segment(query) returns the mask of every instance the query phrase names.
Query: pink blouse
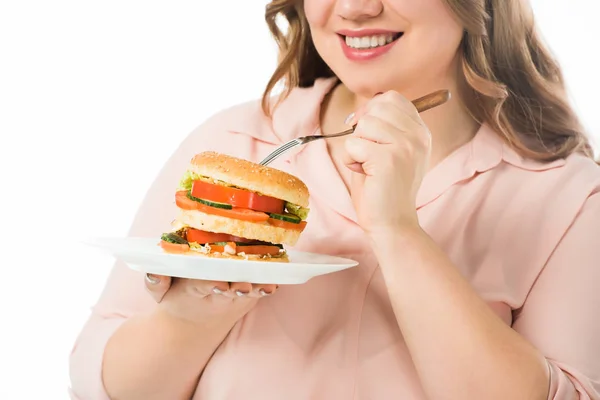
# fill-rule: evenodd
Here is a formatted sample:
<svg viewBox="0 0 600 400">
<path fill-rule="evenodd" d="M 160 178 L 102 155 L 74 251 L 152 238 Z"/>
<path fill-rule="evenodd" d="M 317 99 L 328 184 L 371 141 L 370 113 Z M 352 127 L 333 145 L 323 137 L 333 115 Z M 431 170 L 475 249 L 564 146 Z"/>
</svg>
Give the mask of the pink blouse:
<svg viewBox="0 0 600 400">
<path fill-rule="evenodd" d="M 448 255 L 466 278 L 506 324 L 510 325 L 544 354 L 551 369 L 550 399 L 600 399 L 600 170 L 593 161 L 577 155 L 547 165 L 524 159 L 502 142 L 485 124 L 472 140 L 453 153 L 426 176 L 418 196 L 418 213 L 421 225 Z M 295 249 L 343 256 L 359 260 L 359 267 L 309 280 L 308 284 L 282 287 L 274 297 L 261 299 L 256 308 L 239 321 L 207 366 L 193 398 L 219 400 L 247 398 L 248 393 L 260 393 L 262 400 L 353 399 L 426 399 L 392 310 L 378 263 L 356 221 L 351 200 L 322 140 L 306 146 L 288 160 L 278 159 L 273 165 L 303 179 L 311 191 L 309 223 Z M 150 189 L 136 217 L 130 235 L 157 237 L 168 228 L 175 212 L 173 198 L 175 188 L 193 154 L 209 149 L 258 161 L 284 141 L 318 131 L 321 102 L 335 81 L 322 79 L 311 88 L 295 90 L 270 120 L 261 113 L 259 100 L 239 105 L 216 114 L 190 135 L 169 160 Z M 142 275 L 117 262 L 105 288 L 71 353 L 72 399 L 108 400 L 101 379 L 101 367 L 104 348 L 110 336 L 127 318 L 156 306 L 145 291 Z"/>
</svg>

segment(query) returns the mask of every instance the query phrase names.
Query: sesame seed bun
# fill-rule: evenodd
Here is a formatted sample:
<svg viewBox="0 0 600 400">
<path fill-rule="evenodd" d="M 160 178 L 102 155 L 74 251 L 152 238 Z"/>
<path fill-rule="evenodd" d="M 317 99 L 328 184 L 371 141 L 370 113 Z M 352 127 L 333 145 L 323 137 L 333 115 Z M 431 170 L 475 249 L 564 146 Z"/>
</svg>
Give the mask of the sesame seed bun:
<svg viewBox="0 0 600 400">
<path fill-rule="evenodd" d="M 214 152 L 204 152 L 194 156 L 189 165 L 188 170 L 198 175 L 217 180 L 236 187 L 279 199 L 304 207 L 309 207 L 309 192 L 307 186 L 298 178 L 285 172 L 245 160 Z"/>
</svg>

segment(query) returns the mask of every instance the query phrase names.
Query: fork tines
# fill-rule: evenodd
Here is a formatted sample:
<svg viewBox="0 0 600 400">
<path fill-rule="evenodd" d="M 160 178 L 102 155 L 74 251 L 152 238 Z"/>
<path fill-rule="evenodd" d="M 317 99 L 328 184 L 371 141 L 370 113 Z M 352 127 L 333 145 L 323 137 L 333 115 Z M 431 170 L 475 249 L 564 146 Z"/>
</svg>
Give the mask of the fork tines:
<svg viewBox="0 0 600 400">
<path fill-rule="evenodd" d="M 286 143 L 277 149 L 266 158 L 259 164 L 264 165 L 266 165 L 283 153 L 300 144 L 302 143 L 297 139 L 295 139 Z"/>
</svg>

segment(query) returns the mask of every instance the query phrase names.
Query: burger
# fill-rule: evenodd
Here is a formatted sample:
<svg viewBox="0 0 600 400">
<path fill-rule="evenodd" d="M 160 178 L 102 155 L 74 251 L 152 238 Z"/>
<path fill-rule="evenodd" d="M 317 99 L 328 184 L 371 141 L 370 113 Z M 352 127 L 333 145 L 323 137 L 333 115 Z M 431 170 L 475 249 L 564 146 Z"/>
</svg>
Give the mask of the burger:
<svg viewBox="0 0 600 400">
<path fill-rule="evenodd" d="M 172 224 L 172 230 L 162 235 L 160 245 L 165 252 L 249 260 L 288 262 L 284 245 L 294 246 L 307 225 L 309 191 L 304 183 L 296 177 L 285 172 L 238 158 L 214 152 L 203 152 L 193 157 L 176 190 L 175 201 L 178 212 Z"/>
</svg>

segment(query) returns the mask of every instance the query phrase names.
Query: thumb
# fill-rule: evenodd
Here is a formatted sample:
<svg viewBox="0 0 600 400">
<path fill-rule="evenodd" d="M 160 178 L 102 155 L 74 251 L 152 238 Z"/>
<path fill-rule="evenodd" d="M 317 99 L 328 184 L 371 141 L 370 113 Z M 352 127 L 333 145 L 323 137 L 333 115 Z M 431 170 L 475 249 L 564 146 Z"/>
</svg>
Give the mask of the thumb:
<svg viewBox="0 0 600 400">
<path fill-rule="evenodd" d="M 356 211 L 361 210 L 361 202 L 366 175 L 362 172 L 355 172 L 351 174 L 350 189 L 350 193 L 353 204 Z M 359 167 L 362 168 L 359 163 Z"/>
<path fill-rule="evenodd" d="M 146 288 L 156 302 L 160 303 L 165 295 L 169 289 L 171 285 L 172 278 L 168 276 L 157 275 L 151 274 L 146 273 L 144 281 Z"/>
<path fill-rule="evenodd" d="M 354 195 L 359 194 L 361 193 L 364 186 L 365 178 L 366 180 L 366 175 L 363 173 L 355 173 L 357 172 L 353 173 L 351 177 L 350 188 L 351 195 L 354 197 Z"/>
</svg>

